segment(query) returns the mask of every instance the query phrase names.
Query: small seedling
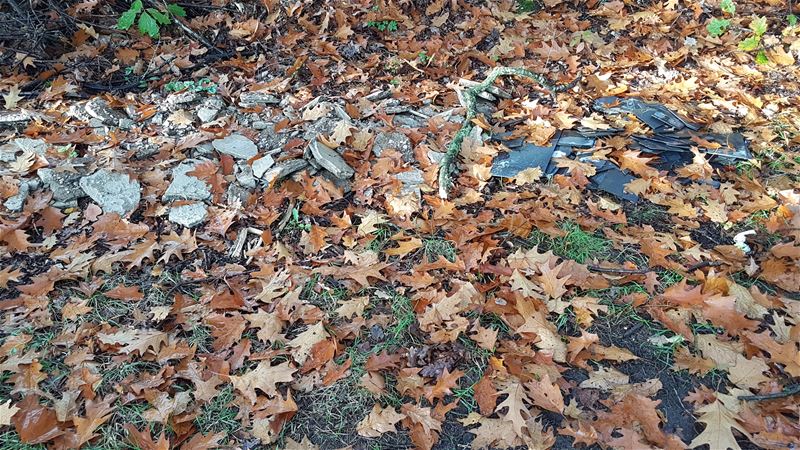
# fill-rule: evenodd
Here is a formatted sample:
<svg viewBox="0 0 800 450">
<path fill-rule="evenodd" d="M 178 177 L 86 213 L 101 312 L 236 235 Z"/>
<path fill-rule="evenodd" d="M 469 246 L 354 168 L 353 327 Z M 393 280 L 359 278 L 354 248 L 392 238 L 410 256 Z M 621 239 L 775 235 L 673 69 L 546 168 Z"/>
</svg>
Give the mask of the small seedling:
<svg viewBox="0 0 800 450">
<path fill-rule="evenodd" d="M 206 92 L 210 94 L 216 94 L 218 87 L 214 82 L 207 78 L 203 78 L 197 81 L 190 80 L 188 81 L 174 81 L 167 83 L 164 87 L 165 91 L 172 92 L 188 91 L 195 92 Z"/>
<path fill-rule="evenodd" d="M 144 8 L 142 0 L 135 0 L 131 5 L 129 9 L 120 16 L 116 27 L 123 30 L 127 30 L 136 22 L 138 25 L 138 30 L 143 34 L 154 38 L 159 37 L 161 26 L 172 24 L 171 16 L 186 17 L 186 12 L 183 7 L 175 3 L 171 3 L 165 4 L 165 11 L 150 7 Z"/>
<path fill-rule="evenodd" d="M 298 208 L 292 208 L 291 218 L 287 226 L 287 229 L 294 230 L 299 230 L 307 232 L 311 232 L 311 225 L 302 221 L 300 217 L 300 213 Z"/>
<path fill-rule="evenodd" d="M 398 27 L 397 21 L 393 20 L 385 20 L 381 21 L 370 21 L 366 23 L 367 27 L 376 29 L 381 32 L 386 31 L 392 32 L 397 31 Z"/>
</svg>

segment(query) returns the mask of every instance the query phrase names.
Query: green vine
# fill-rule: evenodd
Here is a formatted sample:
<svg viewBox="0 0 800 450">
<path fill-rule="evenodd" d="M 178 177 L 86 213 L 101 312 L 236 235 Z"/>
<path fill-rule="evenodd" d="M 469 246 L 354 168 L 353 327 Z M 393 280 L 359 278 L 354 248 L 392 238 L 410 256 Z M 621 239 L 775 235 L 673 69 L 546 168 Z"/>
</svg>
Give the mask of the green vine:
<svg viewBox="0 0 800 450">
<path fill-rule="evenodd" d="M 516 76 L 533 80 L 550 93 L 554 100 L 556 93 L 565 91 L 575 86 L 580 81 L 580 76 L 571 82 L 563 85 L 553 85 L 543 76 L 522 68 L 502 67 L 496 67 L 490 71 L 482 82 L 462 92 L 463 103 L 466 109 L 466 116 L 461 128 L 456 134 L 448 147 L 440 166 L 439 177 L 439 197 L 446 199 L 449 191 L 453 184 L 452 177 L 455 170 L 455 161 L 461 150 L 461 146 L 465 137 L 471 132 L 474 126 L 472 122 L 477 115 L 476 106 L 476 99 L 479 94 L 487 90 L 499 76 Z"/>
</svg>

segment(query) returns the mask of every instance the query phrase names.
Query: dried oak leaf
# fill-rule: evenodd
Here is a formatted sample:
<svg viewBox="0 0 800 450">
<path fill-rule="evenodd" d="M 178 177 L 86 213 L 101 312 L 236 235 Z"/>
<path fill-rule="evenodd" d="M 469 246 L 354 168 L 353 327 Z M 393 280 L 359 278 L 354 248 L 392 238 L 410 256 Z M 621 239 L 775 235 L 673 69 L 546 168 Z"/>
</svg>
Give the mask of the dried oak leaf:
<svg viewBox="0 0 800 450">
<path fill-rule="evenodd" d="M 297 370 L 290 366 L 290 362 L 286 361 L 275 366 L 271 366 L 269 361 L 261 361 L 255 369 L 240 376 L 230 376 L 231 382 L 236 390 L 240 392 L 244 398 L 250 401 L 254 405 L 257 400 L 256 388 L 271 397 L 278 396 L 277 384 L 294 381 L 292 376 Z"/>
<path fill-rule="evenodd" d="M 21 441 L 27 444 L 38 444 L 47 442 L 63 434 L 63 431 L 58 421 L 54 410 L 40 404 L 38 395 L 27 395 L 16 405 L 20 410 L 11 418 L 11 422 L 14 426 Z"/>
<path fill-rule="evenodd" d="M 378 437 L 388 432 L 397 432 L 395 424 L 407 417 L 403 414 L 397 413 L 393 407 L 382 408 L 379 404 L 375 404 L 369 414 L 357 425 L 356 430 L 360 436 L 369 437 Z"/>
</svg>

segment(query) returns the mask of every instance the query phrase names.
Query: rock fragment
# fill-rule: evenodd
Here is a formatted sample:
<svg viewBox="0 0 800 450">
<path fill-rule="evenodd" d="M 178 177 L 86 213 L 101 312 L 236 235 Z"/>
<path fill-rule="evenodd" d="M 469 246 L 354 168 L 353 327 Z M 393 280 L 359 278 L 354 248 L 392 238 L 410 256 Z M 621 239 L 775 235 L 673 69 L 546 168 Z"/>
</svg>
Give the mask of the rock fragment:
<svg viewBox="0 0 800 450">
<path fill-rule="evenodd" d="M 167 202 L 177 200 L 206 200 L 210 198 L 211 194 L 209 186 L 203 181 L 196 177 L 186 174 L 195 168 L 197 161 L 185 162 L 173 169 L 172 176 L 172 181 L 163 196 L 163 200 Z"/>
<path fill-rule="evenodd" d="M 403 160 L 407 162 L 413 162 L 414 160 L 413 149 L 410 140 L 405 134 L 398 132 L 381 132 L 375 136 L 372 150 L 375 155 L 380 157 L 384 150 L 389 149 L 395 149 L 403 155 Z"/>
<path fill-rule="evenodd" d="M 251 158 L 257 154 L 257 148 L 254 142 L 241 134 L 232 134 L 224 138 L 212 141 L 212 144 L 215 149 L 221 153 L 229 155 L 237 159 L 241 159 L 246 160 Z"/>
<path fill-rule="evenodd" d="M 74 206 L 76 200 L 86 195 L 83 190 L 78 184 L 83 174 L 67 171 L 58 171 L 48 168 L 42 168 L 37 171 L 37 174 L 45 186 L 51 190 L 53 194 L 54 206 L 58 207 L 69 206 Z"/>
<path fill-rule="evenodd" d="M 252 108 L 257 106 L 261 106 L 275 104 L 280 104 L 280 99 L 272 94 L 257 92 L 244 92 L 240 94 L 239 101 L 239 105 L 244 108 Z"/>
<path fill-rule="evenodd" d="M 19 185 L 17 194 L 9 198 L 4 202 L 4 206 L 9 210 L 13 212 L 18 212 L 23 209 L 24 203 L 28 196 L 31 189 L 30 183 L 23 181 Z"/>
<path fill-rule="evenodd" d="M 192 228 L 202 223 L 207 218 L 207 207 L 201 203 L 193 203 L 185 205 L 175 206 L 171 208 L 168 217 L 170 221 L 188 228 Z"/>
<path fill-rule="evenodd" d="M 224 101 L 217 97 L 211 97 L 203 102 L 197 111 L 197 118 L 204 124 L 211 122 L 216 119 L 222 109 L 225 105 Z"/>
<path fill-rule="evenodd" d="M 348 179 L 354 176 L 354 171 L 336 151 L 316 140 L 309 145 L 309 150 L 314 160 L 323 168 L 329 171 L 336 177 L 342 179 Z"/>
<path fill-rule="evenodd" d="M 101 169 L 91 175 L 81 178 L 79 184 L 85 193 L 102 208 L 105 213 L 116 213 L 122 216 L 135 210 L 139 203 L 141 196 L 141 187 L 138 181 L 131 179 L 128 174 L 111 172 L 105 169 Z"/>
<path fill-rule="evenodd" d="M 309 163 L 303 159 L 296 159 L 292 160 L 283 161 L 274 165 L 273 167 L 263 174 L 262 178 L 268 183 L 276 182 L 292 174 L 308 167 Z"/>
<path fill-rule="evenodd" d="M 274 159 L 269 155 L 267 155 L 252 162 L 252 167 L 253 175 L 257 178 L 262 178 L 265 172 L 271 168 L 275 164 Z"/>
</svg>

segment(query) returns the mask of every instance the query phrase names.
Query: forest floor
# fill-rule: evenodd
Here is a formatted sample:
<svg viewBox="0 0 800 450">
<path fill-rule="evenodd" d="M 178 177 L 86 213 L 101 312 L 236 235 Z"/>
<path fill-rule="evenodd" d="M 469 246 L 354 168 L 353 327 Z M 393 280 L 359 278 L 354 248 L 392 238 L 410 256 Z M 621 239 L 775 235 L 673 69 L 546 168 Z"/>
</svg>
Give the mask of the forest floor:
<svg viewBox="0 0 800 450">
<path fill-rule="evenodd" d="M 167 9 L 133 9 L 131 29 L 121 30 L 116 2 L 84 1 L 21 23 L 18 35 L 70 18 L 65 28 L 3 47 L 0 127 L 0 449 L 442 449 L 785 449 L 800 446 L 796 393 L 800 393 L 800 87 L 796 60 L 800 55 L 800 25 L 782 1 L 564 1 L 238 2 L 219 0 L 204 6 L 180 3 Z M 558 85 L 578 81 L 560 93 L 525 77 L 501 77 L 478 103 L 474 126 L 459 149 L 452 186 L 440 195 L 439 165 L 467 115 L 463 94 L 495 67 L 523 67 Z M 143 14 L 167 14 L 157 36 L 140 27 Z M 11 3 L 0 8 L 0 36 L 14 36 Z M 500 171 L 503 158 L 520 158 L 512 175 Z"/>
</svg>

